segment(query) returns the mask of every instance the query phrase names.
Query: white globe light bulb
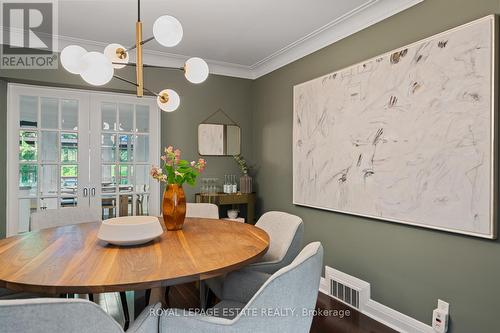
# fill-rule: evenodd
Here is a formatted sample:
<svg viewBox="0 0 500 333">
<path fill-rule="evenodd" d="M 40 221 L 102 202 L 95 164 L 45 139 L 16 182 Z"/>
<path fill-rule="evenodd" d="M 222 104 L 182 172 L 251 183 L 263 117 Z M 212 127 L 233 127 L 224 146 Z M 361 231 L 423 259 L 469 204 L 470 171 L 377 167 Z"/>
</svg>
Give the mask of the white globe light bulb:
<svg viewBox="0 0 500 333">
<path fill-rule="evenodd" d="M 157 98 L 157 103 L 160 109 L 167 112 L 171 112 L 176 110 L 179 107 L 180 103 L 180 98 L 178 94 L 174 90 L 170 89 L 165 89 L 159 93 L 159 95 Z"/>
<path fill-rule="evenodd" d="M 196 57 L 194 57 L 187 60 L 184 67 L 185 75 L 186 79 L 192 83 L 197 84 L 204 82 L 207 78 L 209 74 L 209 68 L 207 63 L 203 59 Z"/>
<path fill-rule="evenodd" d="M 104 55 L 112 62 L 112 66 L 116 69 L 120 69 L 125 67 L 129 60 L 129 57 L 128 52 L 125 52 L 126 48 L 119 44 L 113 43 L 114 44 L 109 44 L 104 50 Z"/>
<path fill-rule="evenodd" d="M 69 72 L 73 74 L 80 74 L 82 70 L 82 57 L 88 52 L 83 48 L 76 45 L 71 45 L 66 47 L 61 51 L 60 58 L 62 66 Z"/>
<path fill-rule="evenodd" d="M 82 71 L 80 74 L 83 80 L 92 85 L 99 86 L 103 85 L 109 82 L 113 78 L 114 70 L 111 62 L 104 54 L 97 52 L 89 52 L 82 57 Z"/>
<path fill-rule="evenodd" d="M 182 40 L 183 34 L 183 29 L 181 24 L 174 16 L 165 15 L 160 17 L 154 22 L 153 29 L 153 34 L 155 39 L 162 45 L 166 47 L 171 47 L 175 46 Z"/>
</svg>

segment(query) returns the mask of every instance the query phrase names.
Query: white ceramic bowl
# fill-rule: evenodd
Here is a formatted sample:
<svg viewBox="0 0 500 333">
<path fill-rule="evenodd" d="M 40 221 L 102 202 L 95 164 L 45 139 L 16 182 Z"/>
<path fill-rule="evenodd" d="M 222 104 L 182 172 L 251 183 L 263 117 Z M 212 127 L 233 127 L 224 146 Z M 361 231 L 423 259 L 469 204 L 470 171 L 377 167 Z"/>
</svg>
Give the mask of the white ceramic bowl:
<svg viewBox="0 0 500 333">
<path fill-rule="evenodd" d="M 160 236 L 164 232 L 157 217 L 151 216 L 130 216 L 128 217 L 120 217 L 104 220 L 101 225 L 97 235 L 99 239 L 115 245 L 136 245 L 146 243 Z"/>
<path fill-rule="evenodd" d="M 236 219 L 238 216 L 239 211 L 234 209 L 230 209 L 232 210 L 228 210 L 227 214 L 230 219 Z"/>
</svg>

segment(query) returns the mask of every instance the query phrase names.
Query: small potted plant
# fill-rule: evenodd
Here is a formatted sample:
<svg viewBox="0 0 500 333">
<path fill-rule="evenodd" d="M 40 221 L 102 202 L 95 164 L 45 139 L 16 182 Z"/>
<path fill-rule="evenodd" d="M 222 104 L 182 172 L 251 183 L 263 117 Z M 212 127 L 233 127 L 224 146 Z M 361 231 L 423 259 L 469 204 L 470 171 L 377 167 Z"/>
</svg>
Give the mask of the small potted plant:
<svg viewBox="0 0 500 333">
<path fill-rule="evenodd" d="M 252 179 L 248 174 L 249 169 L 246 160 L 239 154 L 233 156 L 239 167 L 242 174 L 240 178 L 240 191 L 243 195 L 244 194 L 252 193 Z"/>
<path fill-rule="evenodd" d="M 185 195 L 182 184 L 186 183 L 192 186 L 196 185 L 196 179 L 201 172 L 206 168 L 206 161 L 201 158 L 197 161 L 180 160 L 181 152 L 179 149 L 174 149 L 173 145 L 164 149 L 164 154 L 160 157 L 162 161 L 160 166 L 153 166 L 150 173 L 153 178 L 160 182 L 166 183 L 163 199 L 162 207 L 163 217 L 167 230 L 179 230 L 183 227 L 186 211 L 186 202 Z"/>
</svg>

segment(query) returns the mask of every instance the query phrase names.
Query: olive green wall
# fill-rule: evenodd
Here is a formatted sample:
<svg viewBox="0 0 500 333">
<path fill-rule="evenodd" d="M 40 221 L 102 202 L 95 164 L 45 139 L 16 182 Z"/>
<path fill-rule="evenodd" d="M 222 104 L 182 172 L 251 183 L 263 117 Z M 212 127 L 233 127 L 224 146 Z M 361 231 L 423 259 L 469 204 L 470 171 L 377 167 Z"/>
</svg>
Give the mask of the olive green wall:
<svg viewBox="0 0 500 333">
<path fill-rule="evenodd" d="M 287 211 L 301 216 L 305 223 L 305 242 L 320 240 L 325 248 L 325 264 L 329 265 L 370 282 L 373 299 L 428 324 L 431 323 L 432 310 L 436 307 L 438 297 L 451 303 L 451 331 L 457 333 L 500 332 L 500 246 L 499 242 L 364 218 L 292 205 L 292 110 L 294 85 L 345 67 L 480 17 L 500 12 L 500 0 L 425 0 L 424 2 L 256 80 L 253 84 L 254 109 L 253 114 L 253 161 L 258 167 L 257 179 L 260 211 L 277 210 Z"/>
<path fill-rule="evenodd" d="M 250 80 L 215 75 L 211 75 L 203 84 L 195 85 L 188 82 L 181 71 L 162 69 L 145 69 L 145 86 L 154 91 L 159 91 L 168 87 L 176 90 L 181 97 L 181 106 L 174 112 L 170 113 L 162 112 L 161 123 L 162 134 L 161 141 L 163 146 L 172 144 L 184 151 L 182 157 L 189 160 L 198 158 L 197 145 L 197 124 L 221 107 L 231 118 L 241 126 L 242 138 L 242 155 L 250 155 L 251 139 L 251 84 Z M 63 68 L 58 70 L 0 70 L 0 237 L 4 237 L 5 224 L 6 164 L 6 96 L 7 86 L 5 81 L 27 83 L 48 86 L 57 86 L 84 89 L 96 89 L 89 86 L 77 75 L 68 74 Z M 225 173 L 238 174 L 238 168 L 232 157 L 205 157 L 208 164 L 207 168 L 202 177 L 219 177 L 222 181 Z M 106 91 L 128 92 L 134 94 L 131 86 L 118 80 L 114 79 L 106 87 Z M 118 75 L 134 80 L 135 72 L 131 69 L 121 69 Z M 192 199 L 195 189 L 186 184 L 185 188 L 188 198 Z"/>
<path fill-rule="evenodd" d="M 162 116 L 162 145 L 169 143 L 181 146 L 188 158 L 196 156 L 196 125 L 220 106 L 243 127 L 243 153 L 254 167 L 260 212 L 276 209 L 298 214 L 305 222 L 306 241 L 321 240 L 325 248 L 325 263 L 371 282 L 373 299 L 430 325 L 431 315 L 439 297 L 451 303 L 451 333 L 496 332 L 500 326 L 499 308 L 500 294 L 500 242 L 487 240 L 302 207 L 292 205 L 292 90 L 294 85 L 344 67 L 486 15 L 500 12 L 500 0 L 426 0 L 420 4 L 254 81 L 212 75 L 207 82 L 199 86 L 188 85 L 180 73 L 164 70 L 147 70 L 146 85 L 157 90 L 169 85 L 180 93 L 183 103 L 180 110 Z M 7 81 L 35 82 L 39 84 L 81 88 L 87 88 L 79 77 L 60 71 L 33 71 L 0 71 L 0 77 Z M 0 205 L 0 237 L 5 227 L 5 115 L 5 82 L 0 82 Z M 238 172 L 231 158 L 208 158 L 209 167 L 206 176 L 222 176 L 226 172 Z M 114 80 L 107 88 L 121 91 L 129 89 L 127 85 Z M 133 79 L 133 73 L 126 70 L 124 75 Z"/>
</svg>

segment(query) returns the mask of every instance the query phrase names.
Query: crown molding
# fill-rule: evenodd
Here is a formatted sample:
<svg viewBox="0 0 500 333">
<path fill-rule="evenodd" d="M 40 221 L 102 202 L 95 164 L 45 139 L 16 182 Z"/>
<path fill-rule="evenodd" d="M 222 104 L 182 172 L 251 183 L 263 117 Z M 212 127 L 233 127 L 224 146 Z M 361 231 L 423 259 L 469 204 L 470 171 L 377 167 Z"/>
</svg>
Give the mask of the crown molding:
<svg viewBox="0 0 500 333">
<path fill-rule="evenodd" d="M 293 42 L 281 49 L 250 66 L 207 59 L 211 74 L 250 79 L 256 79 L 323 48 L 400 12 L 425 0 L 367 0 L 366 2 L 307 35 Z M 147 64 L 168 67 L 182 67 L 189 56 L 145 49 L 143 47 L 143 62 Z M 61 51 L 64 47 L 74 44 L 80 45 L 89 51 L 97 51 L 102 52 L 107 43 L 65 36 L 55 35 L 57 51 Z M 135 53 L 131 52 L 131 61 L 135 61 Z M 0 27 L 2 35 L 4 27 Z"/>
<path fill-rule="evenodd" d="M 254 78 L 258 78 L 312 53 L 366 28 L 396 14 L 417 4 L 425 0 L 368 0 L 363 4 L 329 23 L 256 63 L 250 67 L 253 73 Z"/>
</svg>

